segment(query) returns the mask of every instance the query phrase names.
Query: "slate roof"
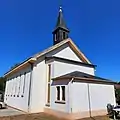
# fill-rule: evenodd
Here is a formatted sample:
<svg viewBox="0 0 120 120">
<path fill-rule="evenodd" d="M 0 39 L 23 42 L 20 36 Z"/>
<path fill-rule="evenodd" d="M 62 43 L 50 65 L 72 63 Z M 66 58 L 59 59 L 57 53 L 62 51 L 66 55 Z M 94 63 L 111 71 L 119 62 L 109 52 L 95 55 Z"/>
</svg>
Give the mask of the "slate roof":
<svg viewBox="0 0 120 120">
<path fill-rule="evenodd" d="M 77 79 L 75 78 L 80 79 L 88 79 L 89 81 L 89 79 L 96 82 L 99 81 L 103 82 L 101 81 L 105 82 L 116 83 L 114 81 L 100 77 L 88 74 L 83 72 L 75 71 L 61 76 L 59 77 L 53 78 L 53 80 L 57 80 L 69 78 L 70 79 L 74 78 Z"/>
<path fill-rule="evenodd" d="M 58 28 L 66 29 L 65 30 L 69 31 L 69 29 L 67 27 L 63 17 L 62 8 L 60 6 L 59 12 L 58 19 L 57 17 L 57 22 L 55 27 L 55 31 L 54 29 L 55 32 Z"/>
</svg>

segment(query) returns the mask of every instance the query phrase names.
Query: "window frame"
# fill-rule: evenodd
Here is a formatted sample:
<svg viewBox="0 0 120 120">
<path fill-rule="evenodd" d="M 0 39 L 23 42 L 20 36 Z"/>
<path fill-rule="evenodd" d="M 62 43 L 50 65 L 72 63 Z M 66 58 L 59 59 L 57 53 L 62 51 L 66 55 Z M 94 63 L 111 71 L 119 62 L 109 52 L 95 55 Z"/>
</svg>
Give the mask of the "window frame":
<svg viewBox="0 0 120 120">
<path fill-rule="evenodd" d="M 65 104 L 66 102 L 66 86 L 64 85 L 56 85 L 56 99 L 55 103 Z M 58 86 L 60 88 L 59 92 L 59 96 L 58 95 L 58 89 L 57 91 Z M 63 94 L 63 89 L 62 89 L 64 86 L 64 95 Z M 57 98 L 59 97 L 60 95 L 60 99 Z M 64 98 L 63 100 L 63 95 L 64 97 Z"/>
<path fill-rule="evenodd" d="M 61 86 L 62 94 L 62 101 L 65 101 L 65 86 Z M 63 90 L 63 88 L 64 88 L 64 89 Z"/>
<path fill-rule="evenodd" d="M 47 75 L 48 75 L 47 80 L 47 94 L 46 98 L 47 96 L 46 101 L 46 106 L 48 106 L 49 108 L 50 104 L 50 99 L 51 95 L 50 97 L 51 85 L 51 74 L 52 64 L 47 64 L 48 68 Z"/>
<path fill-rule="evenodd" d="M 58 101 L 60 101 L 61 96 L 60 98 L 61 95 L 60 88 L 61 90 L 60 86 L 56 86 L 57 91 L 56 89 L 57 94 L 56 99 Z M 59 88 L 59 89 L 58 90 L 58 88 Z"/>
<path fill-rule="evenodd" d="M 21 84 L 21 80 L 22 74 L 20 74 L 19 77 L 19 82 L 18 80 L 19 84 L 18 93 L 18 97 L 20 93 Z"/>
<path fill-rule="evenodd" d="M 24 76 L 23 81 L 24 79 L 23 84 L 23 93 L 22 93 L 24 97 L 25 89 L 26 80 L 27 72 L 24 72 Z"/>
</svg>

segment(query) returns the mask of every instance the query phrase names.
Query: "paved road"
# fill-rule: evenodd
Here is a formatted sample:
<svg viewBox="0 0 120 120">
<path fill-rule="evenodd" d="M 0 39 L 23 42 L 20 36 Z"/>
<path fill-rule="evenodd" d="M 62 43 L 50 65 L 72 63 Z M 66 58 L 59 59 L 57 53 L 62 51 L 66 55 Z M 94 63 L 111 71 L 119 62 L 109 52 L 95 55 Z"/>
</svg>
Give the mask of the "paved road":
<svg viewBox="0 0 120 120">
<path fill-rule="evenodd" d="M 5 109 L 0 109 L 0 117 L 3 116 L 10 116 L 17 115 L 26 114 L 24 112 L 20 111 L 17 110 L 9 107 Z"/>
</svg>

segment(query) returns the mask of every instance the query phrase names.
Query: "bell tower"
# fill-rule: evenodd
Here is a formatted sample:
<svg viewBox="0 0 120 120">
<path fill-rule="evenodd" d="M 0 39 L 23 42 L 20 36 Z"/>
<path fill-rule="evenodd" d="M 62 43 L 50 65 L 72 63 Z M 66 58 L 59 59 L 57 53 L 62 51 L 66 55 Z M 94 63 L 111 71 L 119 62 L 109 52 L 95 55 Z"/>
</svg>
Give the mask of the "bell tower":
<svg viewBox="0 0 120 120">
<path fill-rule="evenodd" d="M 63 17 L 62 7 L 60 7 L 59 10 L 59 14 L 57 20 L 56 26 L 53 32 L 53 43 L 54 45 L 62 41 L 63 40 L 68 38 L 69 30 L 66 25 Z"/>
</svg>

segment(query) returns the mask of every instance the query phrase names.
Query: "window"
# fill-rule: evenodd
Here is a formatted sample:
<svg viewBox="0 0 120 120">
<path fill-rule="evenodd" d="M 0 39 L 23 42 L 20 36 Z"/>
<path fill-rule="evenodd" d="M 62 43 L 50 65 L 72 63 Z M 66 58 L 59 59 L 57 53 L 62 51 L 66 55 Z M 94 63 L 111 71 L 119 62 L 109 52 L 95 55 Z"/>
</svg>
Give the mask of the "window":
<svg viewBox="0 0 120 120">
<path fill-rule="evenodd" d="M 50 84 L 48 84 L 48 92 L 47 99 L 47 103 L 50 103 Z"/>
<path fill-rule="evenodd" d="M 15 94 L 16 96 L 17 86 L 17 77 L 16 75 L 15 82 Z"/>
<path fill-rule="evenodd" d="M 19 83 L 19 76 L 17 76 L 16 79 L 16 89 L 15 94 L 18 95 Z"/>
<path fill-rule="evenodd" d="M 10 85 L 9 82 L 11 81 L 8 81 L 7 86 L 7 93 L 9 96 L 9 89 Z"/>
<path fill-rule="evenodd" d="M 58 86 L 56 87 L 57 91 L 57 101 L 65 101 L 65 86 Z"/>
<path fill-rule="evenodd" d="M 26 75 L 26 71 L 24 74 L 24 78 L 23 89 L 23 95 L 25 91 L 25 85 Z"/>
<path fill-rule="evenodd" d="M 6 94 L 8 94 L 8 85 L 9 81 L 7 81 L 6 84 Z"/>
<path fill-rule="evenodd" d="M 65 86 L 61 86 L 62 90 L 62 100 L 65 101 Z"/>
<path fill-rule="evenodd" d="M 50 82 L 51 78 L 51 64 L 49 64 L 48 67 L 48 82 Z"/>
<path fill-rule="evenodd" d="M 21 75 L 20 73 L 19 83 L 19 87 L 18 96 L 20 94 L 20 90 L 21 84 Z"/>
<path fill-rule="evenodd" d="M 50 103 L 50 88 L 51 76 L 51 64 L 49 64 L 48 67 L 48 80 L 47 85 L 48 83 L 47 88 L 47 103 Z"/>
<path fill-rule="evenodd" d="M 11 81 L 12 82 L 12 86 L 11 97 L 13 95 L 14 89 L 14 79 L 13 77 Z"/>
<path fill-rule="evenodd" d="M 57 86 L 57 100 L 60 100 L 60 86 Z"/>
<path fill-rule="evenodd" d="M 57 41 L 57 37 L 56 33 L 54 37 L 55 41 Z"/>
<path fill-rule="evenodd" d="M 13 77 L 12 84 L 12 96 L 14 93 L 14 79 Z"/>
<path fill-rule="evenodd" d="M 60 38 L 59 33 L 60 32 L 57 32 L 56 35 L 56 41 L 59 40 L 59 36 Z"/>
<path fill-rule="evenodd" d="M 12 94 L 12 77 L 10 80 L 10 97 Z"/>
<path fill-rule="evenodd" d="M 13 94 L 15 97 L 16 87 L 16 77 L 14 77 L 14 89 Z"/>
<path fill-rule="evenodd" d="M 67 38 L 66 37 L 66 35 L 64 31 L 63 33 L 63 39 Z"/>
</svg>

